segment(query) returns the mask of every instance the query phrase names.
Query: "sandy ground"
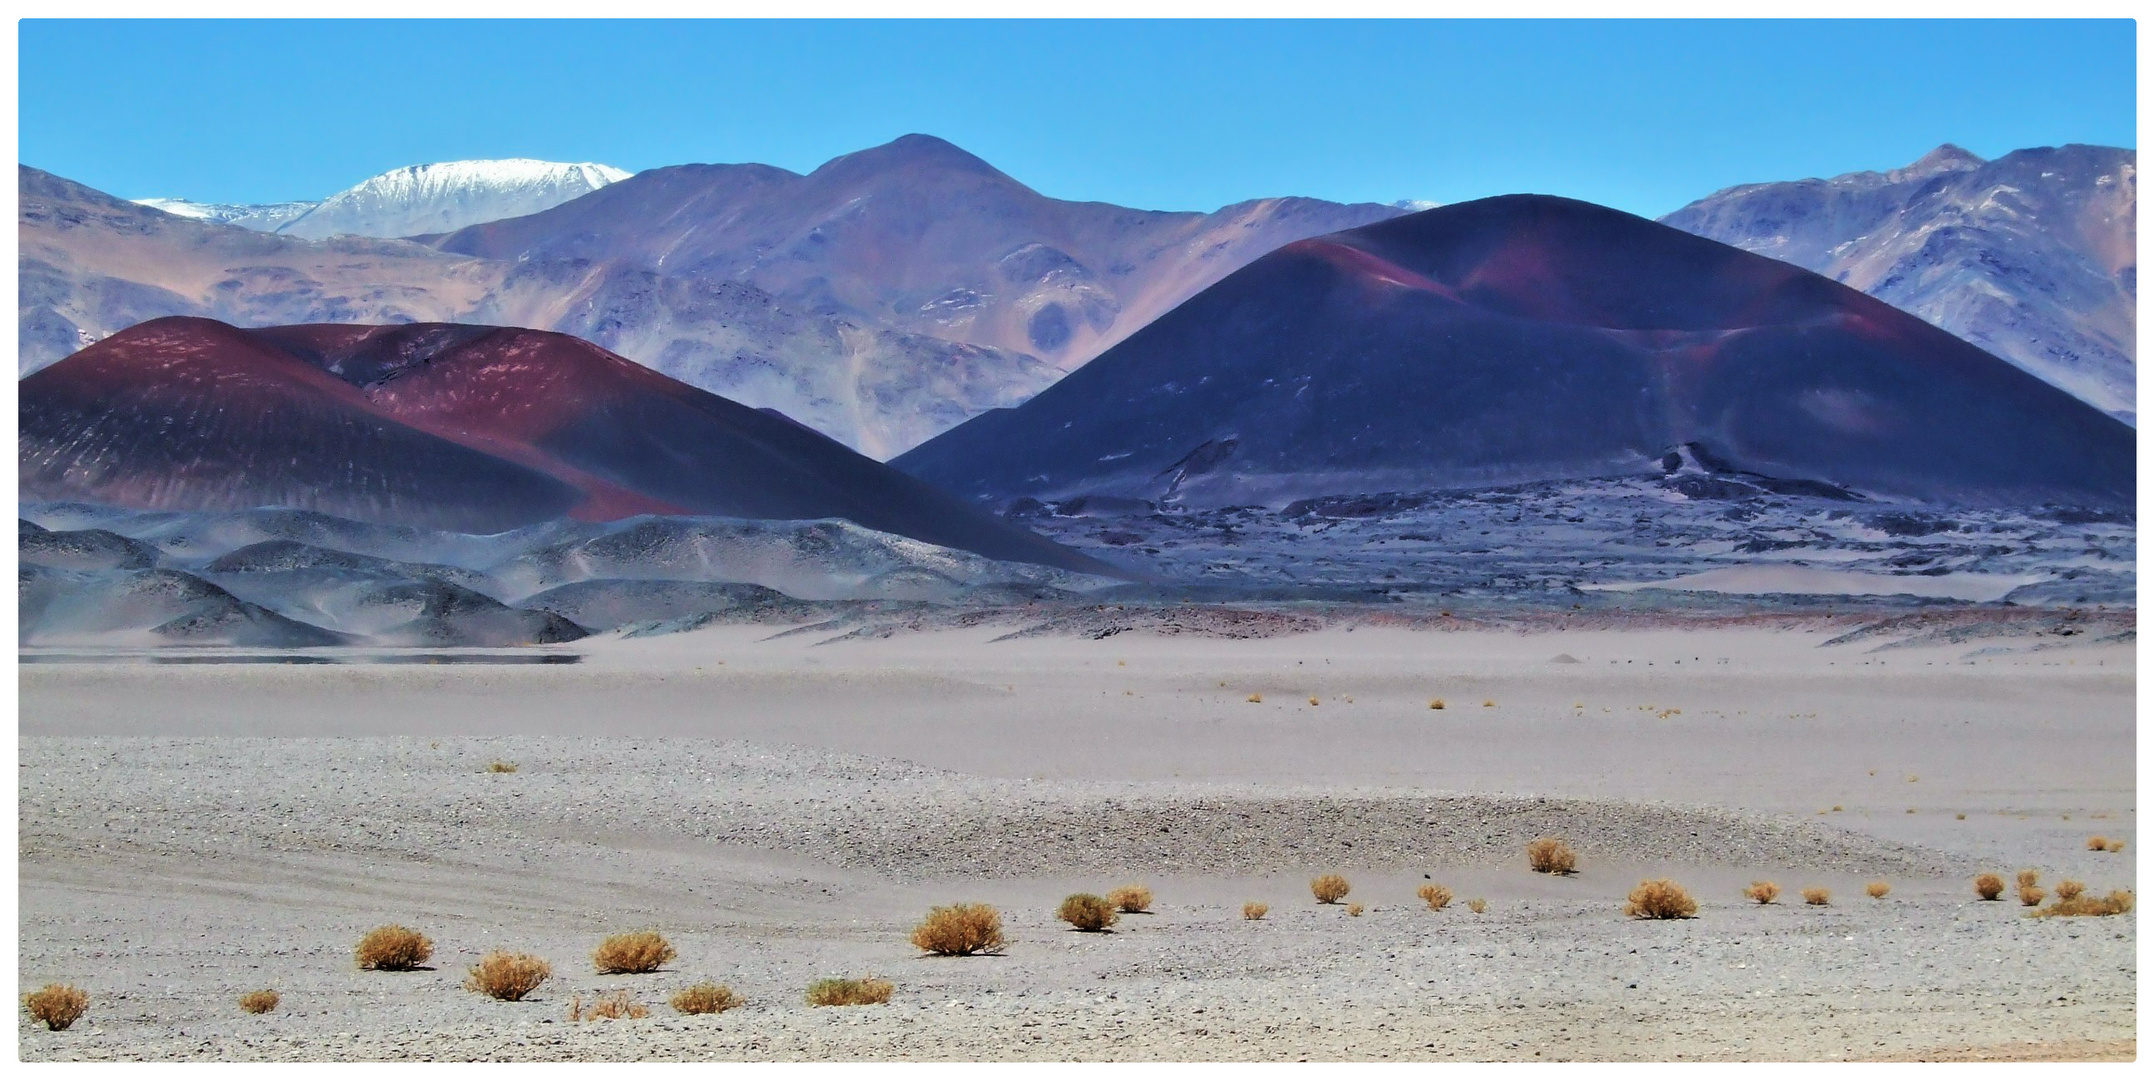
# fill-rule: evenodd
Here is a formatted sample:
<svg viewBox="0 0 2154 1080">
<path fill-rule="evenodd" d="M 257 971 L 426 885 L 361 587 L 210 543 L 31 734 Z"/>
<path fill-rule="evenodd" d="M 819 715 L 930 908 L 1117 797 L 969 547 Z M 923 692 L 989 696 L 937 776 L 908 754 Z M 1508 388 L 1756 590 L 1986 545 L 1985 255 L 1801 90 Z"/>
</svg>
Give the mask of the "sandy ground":
<svg viewBox="0 0 2154 1080">
<path fill-rule="evenodd" d="M 993 642 L 994 631 L 925 633 L 825 645 L 752 627 L 564 648 L 565 665 L 25 664 L 21 669 L 20 984 L 73 981 L 93 994 L 91 1013 L 67 1033 L 20 1027 L 24 1059 L 2115 1059 L 2135 1056 L 2136 918 L 2028 919 L 2017 905 L 1976 901 L 1969 877 L 2027 867 L 2103 890 L 2132 886 L 2136 861 L 2132 646 L 2090 645 L 2031 652 L 1819 646 L 1831 631 L 1408 632 L 1363 628 L 1251 641 L 1120 636 Z M 1001 956 L 926 959 L 904 940 L 927 906 L 967 899 L 1000 906 L 1012 941 Z M 526 1002 L 500 1003 L 459 989 L 463 967 L 497 945 L 545 956 L 557 975 Z M 1126 916 L 1113 934 L 1075 934 L 1051 917 L 1062 895 L 1138 880 L 1157 892 L 1154 914 Z M 391 920 L 422 927 L 439 943 L 432 972 L 357 972 L 349 948 L 364 929 Z M 648 926 L 668 934 L 681 957 L 653 976 L 597 976 L 587 955 L 604 933 Z M 1635 923 L 1619 910 L 1639 878 L 1665 874 L 1698 894 L 1697 920 Z M 818 976 L 869 972 L 898 984 L 888 1007 L 809 1009 L 801 989 Z M 719 1017 L 677 1017 L 662 1000 L 703 977 L 729 983 L 751 1003 Z M 569 1024 L 569 1000 L 619 988 L 656 1007 L 650 1020 Z M 1547 832 L 1577 845 L 1583 872 L 1563 880 L 1529 873 L 1519 848 Z M 1344 872 L 1365 915 L 1313 903 L 1308 878 Z M 236 996 L 269 986 L 285 1001 L 267 1017 L 241 1014 Z M 1778 881 L 1783 901 L 1759 908 L 1736 895 L 1754 877 Z M 1412 894 L 1427 879 L 1450 886 L 1459 902 L 1431 913 Z M 2121 854 L 2085 850 L 2094 833 L 2128 841 Z M 1830 906 L 1804 906 L 1797 890 L 1831 888 Z M 1261 923 L 1238 917 L 1245 899 L 1272 905 Z"/>
</svg>

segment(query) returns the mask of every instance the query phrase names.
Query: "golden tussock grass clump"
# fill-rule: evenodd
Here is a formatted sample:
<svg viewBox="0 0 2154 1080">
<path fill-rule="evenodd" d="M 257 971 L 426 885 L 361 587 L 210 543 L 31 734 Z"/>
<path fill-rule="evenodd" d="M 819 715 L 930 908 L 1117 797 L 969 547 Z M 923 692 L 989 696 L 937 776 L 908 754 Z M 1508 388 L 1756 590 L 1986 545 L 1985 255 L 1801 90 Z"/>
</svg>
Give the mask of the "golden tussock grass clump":
<svg viewBox="0 0 2154 1080">
<path fill-rule="evenodd" d="M 1822 887 L 1811 887 L 1802 890 L 1802 894 L 1807 905 L 1814 906 L 1830 906 L 1830 890 Z"/>
<path fill-rule="evenodd" d="M 1111 890 L 1105 898 L 1122 913 L 1148 913 L 1154 898 L 1152 891 L 1142 884 L 1130 884 Z"/>
<path fill-rule="evenodd" d="M 1247 696 L 1246 701 L 1250 703 L 1261 703 L 1263 699 L 1261 693 L 1252 693 Z"/>
<path fill-rule="evenodd" d="M 1349 917 L 1360 917 L 1364 911 L 1363 905 L 1356 903 L 1347 906 L 1346 912 Z"/>
<path fill-rule="evenodd" d="M 1064 899 L 1057 912 L 1057 918 L 1070 924 L 1079 931 L 1094 932 L 1101 931 L 1113 925 L 1119 919 L 1114 906 L 1103 898 L 1092 894 L 1074 894 Z"/>
<path fill-rule="evenodd" d="M 2004 880 L 1999 875 L 1992 873 L 1984 873 L 1974 878 L 1974 889 L 1979 898 L 1986 901 L 1997 901 L 2001 896 L 2005 887 Z"/>
<path fill-rule="evenodd" d="M 1568 844 L 1558 838 L 1544 837 L 1530 842 L 1526 849 L 1530 867 L 1535 872 L 1559 875 L 1567 875 L 1575 872 L 1577 860 L 1575 852 Z"/>
<path fill-rule="evenodd" d="M 1446 705 L 1443 699 L 1438 698 L 1429 700 L 1428 707 L 1431 710 L 1444 710 Z"/>
<path fill-rule="evenodd" d="M 24 996 L 25 1006 L 31 1017 L 53 1031 L 66 1030 L 86 1012 L 89 998 L 86 992 L 72 985 L 49 984 L 39 990 Z"/>
<path fill-rule="evenodd" d="M 2039 872 L 2033 869 L 2023 869 L 2016 874 L 2016 884 L 2022 888 L 2032 887 L 2039 884 Z"/>
<path fill-rule="evenodd" d="M 1864 887 L 1867 895 L 1874 899 L 1884 899 L 1890 892 L 1892 887 L 1889 882 L 1880 880 L 1870 882 Z"/>
<path fill-rule="evenodd" d="M 2018 890 L 2018 899 L 2022 906 L 2029 907 L 2035 907 L 2041 904 L 2046 895 L 2045 890 L 2037 886 L 2029 884 L 2020 886 Z"/>
<path fill-rule="evenodd" d="M 1496 707 L 1497 702 L 1493 699 L 1484 699 L 1481 707 L 1488 708 Z"/>
<path fill-rule="evenodd" d="M 515 763 L 502 761 L 494 761 L 488 765 L 487 772 L 497 774 L 507 774 L 517 772 L 518 767 Z"/>
<path fill-rule="evenodd" d="M 819 980 L 809 986 L 806 993 L 807 1003 L 813 1006 L 843 1006 L 888 1004 L 895 988 L 891 982 L 870 977 L 863 979 L 829 978 Z"/>
<path fill-rule="evenodd" d="M 998 910 L 986 904 L 957 904 L 932 908 L 924 920 L 912 933 L 910 940 L 916 948 L 935 955 L 960 956 L 998 951 L 1006 944 Z"/>
<path fill-rule="evenodd" d="M 1312 696 L 1308 698 L 1308 704 L 1311 706 L 1319 706 L 1320 702 L 1317 696 Z"/>
<path fill-rule="evenodd" d="M 1311 891 L 1319 904 L 1334 904 L 1349 894 L 1351 886 L 1345 877 L 1337 874 L 1325 874 L 1311 880 Z"/>
<path fill-rule="evenodd" d="M 1487 902 L 1483 899 L 1476 898 L 1468 901 L 1467 906 L 1470 911 L 1477 915 L 1485 913 L 1487 909 Z"/>
<path fill-rule="evenodd" d="M 1697 903 L 1680 885 L 1668 879 L 1644 880 L 1629 895 L 1625 911 L 1628 916 L 1638 919 L 1678 919 L 1694 917 L 1698 909 Z"/>
<path fill-rule="evenodd" d="M 1781 892 L 1780 887 L 1776 883 L 1769 881 L 1753 881 L 1743 894 L 1745 897 L 1761 905 L 1774 903 Z"/>
<path fill-rule="evenodd" d="M 641 974 L 654 972 L 677 957 L 676 951 L 664 937 L 652 930 L 610 935 L 595 949 L 592 958 L 596 972 L 603 974 Z"/>
<path fill-rule="evenodd" d="M 240 996 L 238 1003 L 242 1010 L 251 1014 L 264 1014 L 272 1011 L 279 1005 L 281 998 L 274 990 L 260 990 Z"/>
<path fill-rule="evenodd" d="M 1242 907 L 1242 917 L 1250 922 L 1264 919 L 1269 909 L 1267 904 L 1252 901 L 1244 903 Z"/>
<path fill-rule="evenodd" d="M 631 998 L 627 991 L 623 990 L 599 996 L 589 1008 L 583 1007 L 581 994 L 577 995 L 572 1002 L 568 1018 L 572 1022 L 625 1019 L 643 1019 L 650 1015 L 649 1008 Z"/>
<path fill-rule="evenodd" d="M 2058 883 L 2055 887 L 2055 894 L 2059 900 L 2071 900 L 2080 896 L 2085 890 L 2085 883 L 2072 879 L 2067 879 Z"/>
<path fill-rule="evenodd" d="M 1441 911 L 1453 900 L 1452 892 L 1440 884 L 1424 884 L 1417 890 L 1417 894 L 1427 905 L 1431 911 Z"/>
<path fill-rule="evenodd" d="M 2108 839 L 2098 835 L 2087 838 L 2086 845 L 2087 850 L 2092 851 L 2104 851 L 2109 843 Z"/>
<path fill-rule="evenodd" d="M 359 968 L 367 970 L 398 971 L 417 970 L 432 957 L 433 943 L 424 934 L 401 925 L 391 924 L 369 931 L 355 947 L 354 954 Z"/>
<path fill-rule="evenodd" d="M 722 1013 L 744 1005 L 746 1000 L 726 986 L 707 981 L 680 990 L 670 1000 L 671 1007 L 677 1012 L 686 1015 L 702 1015 Z"/>
<path fill-rule="evenodd" d="M 2063 895 L 2061 883 L 2058 898 L 2049 907 L 2036 910 L 2030 914 L 2040 917 L 2069 916 L 2107 916 L 2123 914 L 2132 910 L 2135 901 L 2133 893 L 2127 890 L 2114 890 L 2104 897 L 2099 898 L 2077 894 L 2068 897 Z"/>
<path fill-rule="evenodd" d="M 468 990 L 506 1001 L 520 1001 L 552 976 L 549 964 L 531 955 L 496 950 L 487 954 L 468 971 L 465 986 Z"/>
</svg>

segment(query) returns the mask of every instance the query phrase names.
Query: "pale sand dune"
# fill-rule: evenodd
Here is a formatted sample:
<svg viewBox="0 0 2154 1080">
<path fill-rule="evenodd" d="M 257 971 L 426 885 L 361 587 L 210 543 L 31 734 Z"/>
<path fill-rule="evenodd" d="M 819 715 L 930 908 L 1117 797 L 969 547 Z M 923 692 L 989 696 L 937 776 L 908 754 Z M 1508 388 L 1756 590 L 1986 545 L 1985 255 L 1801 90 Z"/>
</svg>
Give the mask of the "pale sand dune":
<svg viewBox="0 0 2154 1080">
<path fill-rule="evenodd" d="M 1236 642 L 1146 636 L 989 642 L 999 631 L 942 632 L 830 644 L 753 627 L 568 647 L 582 662 L 559 666 L 24 664 L 21 674 L 20 983 L 73 979 L 94 994 L 91 1015 L 67 1034 L 22 1029 L 25 1058 L 1153 1058 L 1830 1059 L 2005 1054 L 2032 1040 L 2106 1057 L 2135 1037 L 2135 918 L 2038 920 L 1971 896 L 1972 873 L 2029 866 L 2105 889 L 2130 886 L 2136 855 L 2086 852 L 2087 834 L 2135 839 L 2131 645 L 2092 645 L 1968 658 L 1968 644 L 1868 653 L 1869 643 L 1819 648 L 1846 627 L 1816 629 L 1414 632 L 1368 628 Z M 1013 942 L 1000 958 L 920 959 L 903 939 L 926 906 L 968 898 L 1003 907 Z M 524 1004 L 495 1003 L 456 988 L 462 966 L 498 943 L 546 955 L 559 977 Z M 352 971 L 348 948 L 364 928 L 394 919 L 421 925 L 442 944 L 434 972 L 393 975 Z M 1127 916 L 1114 935 L 1069 934 L 1050 917 L 1062 894 L 1140 879 L 1159 892 L 1156 914 Z M 584 957 L 604 931 L 662 928 L 683 955 L 658 976 L 597 977 Z M 1686 882 L 1703 904 L 1697 921 L 1650 925 L 1621 918 L 1622 895 L 1644 875 Z M 888 1008 L 809 1010 L 799 992 L 813 977 L 873 971 L 900 986 Z M 659 1009 L 649 1021 L 567 1025 L 568 998 L 625 986 Z M 752 1005 L 719 1018 L 676 1017 L 658 1003 L 703 976 L 733 984 Z M 1528 874 L 1517 849 L 1542 831 L 1573 839 L 1585 871 L 1570 880 Z M 1310 901 L 1306 879 L 1328 869 L 1351 876 L 1364 918 Z M 231 1001 L 264 985 L 286 995 L 271 1017 L 245 1017 Z M 1790 897 L 1763 909 L 1735 896 L 1754 877 L 1777 879 Z M 1425 874 L 1452 887 L 1458 902 L 1431 914 L 1412 895 Z M 1808 909 L 1792 894 L 1812 883 L 1833 889 L 1833 906 Z M 1273 905 L 1263 923 L 1238 918 L 1246 898 Z M 1894 882 L 1885 902 L 1861 895 L 1875 876 Z"/>
</svg>

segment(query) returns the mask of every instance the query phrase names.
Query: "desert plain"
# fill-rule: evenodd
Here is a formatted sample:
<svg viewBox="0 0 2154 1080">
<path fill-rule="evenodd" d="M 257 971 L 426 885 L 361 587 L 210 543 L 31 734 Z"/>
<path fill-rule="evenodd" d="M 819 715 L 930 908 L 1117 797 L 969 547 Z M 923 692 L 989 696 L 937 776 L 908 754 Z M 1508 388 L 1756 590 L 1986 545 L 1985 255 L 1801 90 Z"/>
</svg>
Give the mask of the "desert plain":
<svg viewBox="0 0 2154 1080">
<path fill-rule="evenodd" d="M 2132 635 L 1996 643 L 1839 637 L 1864 620 L 1816 611 L 1714 618 L 1477 620 L 1447 631 L 1334 617 L 1319 631 L 1244 639 L 1160 632 L 1009 638 L 990 626 L 830 640 L 753 625 L 493 653 L 308 650 L 309 661 L 234 651 L 23 653 L 19 751 L 20 983 L 74 982 L 92 995 L 87 1016 L 63 1033 L 20 1021 L 24 1060 L 1003 1060 L 2130 1059 L 2136 1055 L 2136 916 L 2048 918 L 1973 893 L 1978 872 L 2130 889 L 2136 858 Z M 932 905 L 992 903 L 1009 940 L 994 956 L 926 957 L 907 938 Z M 522 1002 L 501 1002 L 462 988 L 466 967 L 495 947 L 541 956 L 555 976 Z M 1062 897 L 1137 882 L 1155 891 L 1152 910 L 1085 934 L 1055 920 Z M 436 941 L 428 971 L 359 971 L 351 950 L 366 929 L 394 921 Z M 608 933 L 659 930 L 679 956 L 652 975 L 598 975 L 589 954 Z M 896 985 L 886 1006 L 809 1007 L 803 989 L 819 977 L 868 975 Z M 1626 893 L 1664 876 L 1697 898 L 1693 920 L 1627 919 Z M 716 1016 L 675 1015 L 666 998 L 705 978 L 731 986 L 747 1004 Z M 571 1003 L 622 990 L 653 1010 L 647 1019 L 570 1022 Z M 1532 873 L 1523 847 L 1541 835 L 1566 839 L 1580 858 L 1573 876 Z M 1352 882 L 1344 904 L 1317 904 L 1308 882 L 1326 872 Z M 242 1013 L 238 996 L 267 987 L 282 997 L 271 1014 Z M 1456 897 L 1432 912 L 1415 891 L 1433 881 Z M 1770 906 L 1740 895 L 1757 879 L 1782 887 Z"/>
</svg>

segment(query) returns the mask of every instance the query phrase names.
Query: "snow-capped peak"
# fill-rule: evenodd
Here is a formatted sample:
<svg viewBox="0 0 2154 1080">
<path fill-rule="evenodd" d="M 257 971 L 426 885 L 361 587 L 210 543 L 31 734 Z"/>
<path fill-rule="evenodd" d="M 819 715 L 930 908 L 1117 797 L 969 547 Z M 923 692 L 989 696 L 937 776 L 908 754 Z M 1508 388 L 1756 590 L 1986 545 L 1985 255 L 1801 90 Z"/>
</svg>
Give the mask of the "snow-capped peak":
<svg viewBox="0 0 2154 1080">
<path fill-rule="evenodd" d="M 474 224 L 537 213 L 630 176 L 625 170 L 597 163 L 563 163 L 524 159 L 454 161 L 411 166 L 380 174 L 325 199 L 318 207 L 277 231 L 312 238 L 349 234 L 389 237 L 445 232 Z"/>
</svg>

